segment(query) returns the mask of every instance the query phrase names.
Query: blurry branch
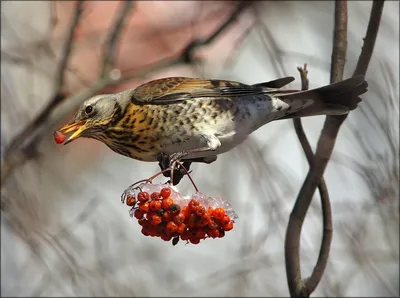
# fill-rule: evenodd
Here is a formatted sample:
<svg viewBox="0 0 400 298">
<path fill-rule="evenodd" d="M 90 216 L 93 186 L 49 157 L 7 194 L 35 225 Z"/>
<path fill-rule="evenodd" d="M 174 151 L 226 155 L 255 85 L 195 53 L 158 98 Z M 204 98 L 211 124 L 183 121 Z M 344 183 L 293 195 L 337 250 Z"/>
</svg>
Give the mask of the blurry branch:
<svg viewBox="0 0 400 298">
<path fill-rule="evenodd" d="M 233 24 L 241 12 L 247 7 L 248 3 L 243 0 L 237 7 L 231 16 L 220 25 L 208 38 L 191 41 L 182 51 L 178 57 L 164 59 L 142 71 L 136 71 L 127 73 L 122 76 L 117 78 L 111 75 L 112 68 L 107 67 L 104 63 L 113 63 L 115 59 L 111 56 L 104 58 L 102 73 L 96 81 L 87 89 L 77 94 L 63 100 L 62 102 L 51 109 L 38 121 L 34 121 L 32 127 L 29 126 L 24 129 L 31 133 L 23 133 L 24 138 L 18 137 L 11 142 L 13 150 L 7 150 L 1 169 L 1 186 L 15 168 L 25 163 L 28 159 L 33 158 L 32 152 L 42 138 L 65 117 L 72 112 L 84 101 L 107 87 L 119 84 L 135 78 L 143 77 L 150 73 L 181 64 L 190 63 L 194 61 L 194 50 L 201 46 L 209 45 L 226 30 L 229 26 Z M 123 10 L 129 10 L 131 5 L 131 1 L 126 1 L 122 7 L 115 24 L 110 31 L 106 44 L 105 55 L 114 55 L 115 49 L 115 44 L 121 32 L 123 22 L 128 13 Z"/>
<path fill-rule="evenodd" d="M 31 135 L 37 126 L 41 124 L 45 120 L 47 116 L 57 104 L 61 102 L 65 97 L 62 89 L 64 81 L 65 72 L 72 49 L 73 45 L 74 33 L 80 22 L 83 10 L 84 1 L 78 1 L 69 30 L 65 44 L 62 50 L 61 60 L 59 64 L 56 76 L 55 89 L 54 94 L 51 99 L 46 106 L 38 116 L 34 119 L 32 123 L 27 126 L 20 134 L 15 137 L 6 150 L 6 155 L 14 150 L 26 139 Z"/>
<path fill-rule="evenodd" d="M 342 124 L 348 115 L 340 116 L 327 116 L 321 135 L 318 141 L 315 159 L 302 186 L 297 198 L 289 220 L 285 242 L 285 254 L 287 278 L 290 294 L 293 297 L 309 297 L 310 293 L 301 278 L 299 253 L 301 229 L 308 209 L 315 191 L 322 177 L 333 150 L 337 135 Z M 347 1 L 341 1 L 337 0 L 335 4 L 335 27 L 333 45 L 331 69 L 331 83 L 342 80 L 346 54 L 347 42 Z M 368 66 L 370 56 L 371 57 L 376 38 L 376 33 L 378 30 L 384 1 L 374 1 L 368 26 L 367 35 L 364 40 L 364 47 L 359 59 L 359 64 L 364 66 L 357 67 L 365 72 L 357 74 L 365 75 Z"/>
<path fill-rule="evenodd" d="M 328 261 L 332 236 L 332 218 L 330 200 L 328 190 L 324 178 L 321 177 L 318 187 L 320 195 L 321 201 L 323 225 L 323 230 L 322 239 L 319 256 L 316 264 L 310 277 L 304 280 L 304 285 L 307 290 L 307 293 L 312 293 L 320 282 Z M 307 159 L 309 166 L 311 167 L 314 161 L 314 155 L 311 147 L 303 128 L 301 118 L 294 118 L 293 121 L 294 127 L 297 135 Z M 309 81 L 307 77 L 308 71 L 305 63 L 304 67 L 297 67 L 300 73 L 302 85 L 302 90 L 307 90 L 309 85 Z"/>
<path fill-rule="evenodd" d="M 107 39 L 105 44 L 103 64 L 102 72 L 102 76 L 108 75 L 115 65 L 115 50 L 117 43 L 117 39 L 120 37 L 122 28 L 125 20 L 131 10 L 132 6 L 132 1 L 127 0 L 121 8 L 116 18 L 116 21 L 112 27 L 109 35 Z"/>
<path fill-rule="evenodd" d="M 1 185 L 15 167 L 23 164 L 28 159 L 33 157 L 36 152 L 36 146 L 45 133 L 61 119 L 70 112 L 84 100 L 104 88 L 111 80 L 111 76 L 104 73 L 102 73 L 100 77 L 88 90 L 81 93 L 68 99 L 61 92 L 68 60 L 71 50 L 73 41 L 74 33 L 82 13 L 83 1 L 79 1 L 75 13 L 69 32 L 67 43 L 64 49 L 57 78 L 56 85 L 57 89 L 55 95 L 48 105 L 46 109 L 36 117 L 32 124 L 29 124 L 11 143 L 10 147 L 6 150 L 5 155 L 4 162 L 1 169 Z M 110 31 L 108 40 L 115 40 L 120 34 L 122 28 L 121 24 L 127 15 L 127 12 L 124 13 L 120 12 L 117 19 L 116 24 Z M 107 62 L 111 61 L 111 53 L 116 45 L 107 43 L 105 51 L 108 57 Z M 129 11 L 132 5 L 132 1 L 125 1 L 121 8 L 122 11 Z M 60 109 L 56 109 L 60 103 L 64 103 Z M 57 114 L 58 110 L 62 110 L 62 112 Z M 103 66 L 103 72 L 107 70 Z"/>
<path fill-rule="evenodd" d="M 215 32 L 205 39 L 196 39 L 187 45 L 185 49 L 182 53 L 181 58 L 185 63 L 191 63 L 194 61 L 193 56 L 193 51 L 201 46 L 205 46 L 209 45 L 215 41 L 232 23 L 236 21 L 237 17 L 240 15 L 244 8 L 250 4 L 245 1 L 241 1 L 238 5 L 236 9 L 232 14 Z"/>
</svg>

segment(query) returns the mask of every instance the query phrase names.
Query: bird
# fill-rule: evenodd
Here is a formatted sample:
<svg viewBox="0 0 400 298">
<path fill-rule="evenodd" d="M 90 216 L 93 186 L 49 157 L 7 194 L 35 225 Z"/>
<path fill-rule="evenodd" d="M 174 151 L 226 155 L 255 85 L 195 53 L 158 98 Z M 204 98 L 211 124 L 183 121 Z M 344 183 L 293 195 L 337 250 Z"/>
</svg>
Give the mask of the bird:
<svg viewBox="0 0 400 298">
<path fill-rule="evenodd" d="M 235 81 L 226 80 L 182 77 L 171 77 L 153 80 L 135 88 L 112 94 L 95 95 L 83 102 L 70 122 L 58 130 L 65 134 L 72 133 L 63 144 L 67 144 L 81 137 L 95 139 L 102 142 L 115 152 L 130 158 L 146 162 L 158 162 L 162 168 L 170 167 L 175 161 L 186 162 L 186 166 L 192 162 L 211 163 L 217 160 L 217 156 L 230 150 L 245 141 L 249 135 L 271 121 L 321 115 L 343 115 L 356 108 L 361 100 L 359 96 L 367 92 L 368 84 L 363 76 L 357 76 L 335 83 L 306 91 L 282 89 L 295 80 L 289 76 L 266 82 L 249 85 Z"/>
</svg>

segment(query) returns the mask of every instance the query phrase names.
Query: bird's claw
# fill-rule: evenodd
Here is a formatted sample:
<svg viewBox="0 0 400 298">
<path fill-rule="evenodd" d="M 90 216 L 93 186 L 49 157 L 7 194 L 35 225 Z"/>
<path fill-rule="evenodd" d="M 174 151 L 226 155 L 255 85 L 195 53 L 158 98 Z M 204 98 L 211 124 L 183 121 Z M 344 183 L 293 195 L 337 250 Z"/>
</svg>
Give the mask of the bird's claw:
<svg viewBox="0 0 400 298">
<path fill-rule="evenodd" d="M 169 169 L 170 167 L 172 171 L 175 167 L 176 169 L 176 162 L 180 160 L 184 155 L 185 157 L 185 153 L 183 152 L 177 152 L 179 153 L 174 153 L 169 156 Z"/>
<path fill-rule="evenodd" d="M 159 162 L 160 169 L 163 171 L 169 168 L 172 170 L 170 171 L 166 171 L 162 174 L 166 177 L 173 177 L 172 182 L 173 185 L 177 185 L 186 173 L 185 168 L 188 172 L 189 171 L 191 163 L 192 162 L 184 162 L 182 163 L 183 167 L 182 166 L 178 164 L 177 166 L 176 162 L 185 154 L 180 153 L 176 153 L 171 155 L 163 154 L 165 153 L 160 153 L 157 158 Z"/>
</svg>

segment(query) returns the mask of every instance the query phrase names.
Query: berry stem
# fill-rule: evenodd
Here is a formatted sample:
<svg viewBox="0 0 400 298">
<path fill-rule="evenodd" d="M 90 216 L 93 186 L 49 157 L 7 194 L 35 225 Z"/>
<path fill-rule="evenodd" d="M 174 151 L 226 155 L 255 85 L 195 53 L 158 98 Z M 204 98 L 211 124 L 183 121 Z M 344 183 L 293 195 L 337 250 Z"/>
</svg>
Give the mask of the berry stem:
<svg viewBox="0 0 400 298">
<path fill-rule="evenodd" d="M 165 169 L 159 172 L 147 179 L 141 181 L 147 181 L 149 183 L 150 181 L 150 183 L 158 176 L 164 173 L 165 172 L 171 170 L 168 168 L 166 169 Z"/>
<path fill-rule="evenodd" d="M 180 161 L 176 161 L 176 163 L 178 163 L 184 170 L 188 177 L 192 183 L 196 191 L 196 192 L 200 192 L 199 191 L 190 174 L 184 166 Z"/>
</svg>

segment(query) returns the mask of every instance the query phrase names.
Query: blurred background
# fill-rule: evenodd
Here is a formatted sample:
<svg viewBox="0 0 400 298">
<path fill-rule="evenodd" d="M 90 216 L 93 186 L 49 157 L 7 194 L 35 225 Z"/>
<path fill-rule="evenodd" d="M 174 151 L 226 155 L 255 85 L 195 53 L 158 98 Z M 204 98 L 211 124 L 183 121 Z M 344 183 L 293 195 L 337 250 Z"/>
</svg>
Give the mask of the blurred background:
<svg viewBox="0 0 400 298">
<path fill-rule="evenodd" d="M 210 195 L 221 195 L 230 201 L 239 216 L 234 229 L 221 239 L 203 241 L 198 245 L 172 245 L 155 238 L 143 237 L 136 222 L 129 217 L 128 208 L 120 203 L 120 195 L 132 183 L 158 172 L 158 164 L 131 160 L 114 153 L 97 140 L 81 139 L 67 146 L 57 146 L 53 140 L 53 130 L 70 120 L 75 110 L 70 107 L 54 114 L 53 122 L 40 132 L 42 138 L 27 160 L 14 167 L 2 185 L 1 238 L 1 296 L 288 296 L 284 258 L 284 237 L 291 209 L 308 170 L 308 166 L 290 120 L 277 121 L 261 128 L 239 147 L 219 157 L 218 161 L 210 165 L 192 165 L 194 179 L 200 190 Z M 116 41 L 115 77 L 128 78 L 119 83 L 102 88 L 98 93 L 122 91 L 153 79 L 170 76 L 184 76 L 229 79 L 251 84 L 288 76 L 297 78 L 288 88 L 301 88 L 298 66 L 308 63 L 310 89 L 329 83 L 334 16 L 334 1 L 260 1 L 238 10 L 239 1 L 135 1 L 125 19 L 125 24 Z M 399 1 L 386 1 L 375 48 L 367 74 L 369 89 L 358 109 L 350 113 L 339 134 L 333 155 L 324 176 L 330 193 L 333 217 L 333 237 L 329 263 L 314 296 L 399 296 L 399 45 Z M 54 96 L 59 65 L 77 5 L 76 1 L 1 1 L 1 138 L 2 168 L 4 163 L 4 150 L 37 116 Z M 80 21 L 76 28 L 61 93 L 68 98 L 84 91 L 97 80 L 102 68 L 103 48 L 121 6 L 120 1 L 84 1 Z M 350 77 L 355 69 L 365 34 L 372 3 L 368 1 L 348 1 L 348 49 L 344 77 Z M 320 200 L 316 194 L 309 210 L 302 233 L 300 254 L 303 276 L 309 276 L 318 256 L 322 230 Z M 324 116 L 303 119 L 306 132 L 314 149 L 323 124 Z M 182 52 L 191 41 L 205 41 L 224 25 L 220 33 L 195 50 L 184 64 Z M 179 185 L 181 192 L 189 194 L 194 191 L 186 178 Z"/>
</svg>

